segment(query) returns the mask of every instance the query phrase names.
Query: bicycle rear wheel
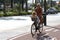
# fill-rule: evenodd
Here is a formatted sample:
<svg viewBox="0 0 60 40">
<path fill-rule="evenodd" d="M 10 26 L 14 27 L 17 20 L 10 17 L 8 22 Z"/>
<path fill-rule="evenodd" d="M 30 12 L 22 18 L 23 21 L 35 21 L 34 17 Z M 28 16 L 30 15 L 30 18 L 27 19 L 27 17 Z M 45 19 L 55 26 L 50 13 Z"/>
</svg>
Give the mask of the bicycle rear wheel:
<svg viewBox="0 0 60 40">
<path fill-rule="evenodd" d="M 42 33 L 43 31 L 43 24 L 40 24 L 39 32 Z"/>
<path fill-rule="evenodd" d="M 31 27 L 31 32 L 32 36 L 34 36 L 36 32 L 36 29 L 34 24 L 32 24 Z"/>
</svg>

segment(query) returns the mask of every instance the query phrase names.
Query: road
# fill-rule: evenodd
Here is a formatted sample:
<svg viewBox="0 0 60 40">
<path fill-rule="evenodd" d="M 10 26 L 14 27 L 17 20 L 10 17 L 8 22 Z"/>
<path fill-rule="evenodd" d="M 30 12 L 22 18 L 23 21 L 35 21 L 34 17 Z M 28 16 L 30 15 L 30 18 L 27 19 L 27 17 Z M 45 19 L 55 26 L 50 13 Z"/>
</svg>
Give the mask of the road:
<svg viewBox="0 0 60 40">
<path fill-rule="evenodd" d="M 30 31 L 30 27 L 32 23 L 31 18 L 28 16 L 14 16 L 10 17 L 1 17 L 0 20 L 0 40 L 6 40 L 18 35 L 24 35 L 22 34 L 27 32 L 28 34 Z M 60 16 L 60 13 L 56 14 L 50 15 L 47 15 L 47 25 L 52 26 L 60 25 L 60 18 L 59 20 Z"/>
</svg>

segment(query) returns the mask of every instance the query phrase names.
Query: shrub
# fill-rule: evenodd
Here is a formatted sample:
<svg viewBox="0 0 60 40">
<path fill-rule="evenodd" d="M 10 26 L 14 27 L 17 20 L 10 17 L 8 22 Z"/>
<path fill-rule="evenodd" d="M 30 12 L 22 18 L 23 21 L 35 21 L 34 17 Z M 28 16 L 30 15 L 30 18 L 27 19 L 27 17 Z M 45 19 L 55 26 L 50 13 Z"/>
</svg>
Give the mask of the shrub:
<svg viewBox="0 0 60 40">
<path fill-rule="evenodd" d="M 16 12 L 7 12 L 7 16 L 15 16 L 19 14 Z"/>
<path fill-rule="evenodd" d="M 33 13 L 29 12 L 20 12 L 19 16 L 20 15 L 29 15 Z"/>
<path fill-rule="evenodd" d="M 0 12 L 0 17 L 4 16 L 4 13 L 2 12 Z"/>
<path fill-rule="evenodd" d="M 24 15 L 29 15 L 33 13 L 31 12 L 23 12 L 23 11 L 19 13 L 15 12 L 6 12 L 6 17 L 7 16 L 13 16 Z M 3 12 L 0 12 L 0 17 L 5 15 Z"/>
</svg>

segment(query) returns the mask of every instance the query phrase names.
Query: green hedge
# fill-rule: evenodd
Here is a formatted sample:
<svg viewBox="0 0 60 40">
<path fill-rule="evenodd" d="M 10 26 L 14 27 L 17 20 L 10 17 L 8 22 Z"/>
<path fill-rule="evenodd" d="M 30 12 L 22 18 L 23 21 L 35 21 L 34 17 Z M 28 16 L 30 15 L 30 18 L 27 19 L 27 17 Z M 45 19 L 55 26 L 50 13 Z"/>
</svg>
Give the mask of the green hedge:
<svg viewBox="0 0 60 40">
<path fill-rule="evenodd" d="M 60 7 L 56 6 L 54 7 L 58 10 L 60 10 Z"/>
<path fill-rule="evenodd" d="M 4 16 L 4 13 L 0 11 L 0 17 Z"/>
<path fill-rule="evenodd" d="M 0 17 L 5 16 L 3 15 L 7 16 L 13 16 L 24 15 L 29 15 L 33 13 L 31 12 L 19 12 L 21 13 L 13 12 L 6 12 L 6 15 L 2 12 L 0 12 Z"/>
<path fill-rule="evenodd" d="M 19 14 L 16 12 L 7 12 L 7 15 L 5 16 L 17 16 Z"/>
<path fill-rule="evenodd" d="M 33 13 L 31 12 L 20 12 L 19 16 L 20 15 L 29 15 Z"/>
</svg>

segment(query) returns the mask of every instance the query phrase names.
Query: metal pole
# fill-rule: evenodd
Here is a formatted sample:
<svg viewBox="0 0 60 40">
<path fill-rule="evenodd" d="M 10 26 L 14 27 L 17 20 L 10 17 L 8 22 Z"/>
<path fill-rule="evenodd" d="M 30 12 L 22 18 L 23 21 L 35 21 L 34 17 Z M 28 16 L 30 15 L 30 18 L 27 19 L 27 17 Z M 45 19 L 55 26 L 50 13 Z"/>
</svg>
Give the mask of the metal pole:
<svg viewBox="0 0 60 40">
<path fill-rule="evenodd" d="M 45 12 L 44 17 L 44 24 L 46 27 L 46 0 L 44 0 L 44 14 Z"/>
</svg>

